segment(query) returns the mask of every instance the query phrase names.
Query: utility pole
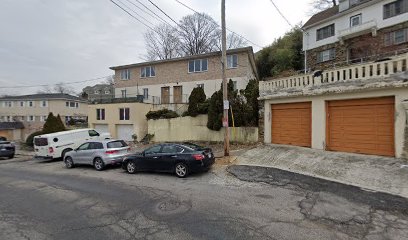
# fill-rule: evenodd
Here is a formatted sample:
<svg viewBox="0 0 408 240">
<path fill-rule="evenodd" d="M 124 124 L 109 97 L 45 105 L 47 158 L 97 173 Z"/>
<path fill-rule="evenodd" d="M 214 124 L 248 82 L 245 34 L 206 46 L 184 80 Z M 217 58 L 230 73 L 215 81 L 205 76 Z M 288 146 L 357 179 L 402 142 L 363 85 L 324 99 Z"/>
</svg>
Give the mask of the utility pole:
<svg viewBox="0 0 408 240">
<path fill-rule="evenodd" d="M 225 72 L 227 60 L 226 53 L 226 33 L 225 12 L 225 0 L 221 0 L 221 17 L 222 39 L 222 59 L 221 61 L 222 65 L 222 69 L 223 91 L 223 109 L 224 107 L 223 116 L 223 125 L 225 130 L 224 141 L 224 156 L 229 156 L 229 137 L 228 116 L 229 105 L 228 96 L 228 90 L 227 85 L 226 74 Z"/>
</svg>

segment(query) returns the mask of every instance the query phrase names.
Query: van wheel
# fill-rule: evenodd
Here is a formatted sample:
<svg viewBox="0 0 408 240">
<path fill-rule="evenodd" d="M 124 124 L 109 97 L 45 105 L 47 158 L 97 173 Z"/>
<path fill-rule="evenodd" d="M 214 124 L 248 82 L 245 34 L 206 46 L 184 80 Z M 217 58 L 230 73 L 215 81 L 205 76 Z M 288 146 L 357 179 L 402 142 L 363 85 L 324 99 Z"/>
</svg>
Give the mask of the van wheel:
<svg viewBox="0 0 408 240">
<path fill-rule="evenodd" d="M 96 158 L 94 161 L 94 168 L 98 171 L 100 171 L 104 169 L 105 165 L 102 159 L 100 158 Z"/>
<path fill-rule="evenodd" d="M 63 160 L 67 152 L 72 151 L 72 149 L 64 149 L 62 152 L 61 157 Z"/>
<path fill-rule="evenodd" d="M 74 163 L 71 157 L 68 156 L 65 160 L 65 164 L 66 168 L 67 168 L 69 169 L 74 167 Z"/>
</svg>

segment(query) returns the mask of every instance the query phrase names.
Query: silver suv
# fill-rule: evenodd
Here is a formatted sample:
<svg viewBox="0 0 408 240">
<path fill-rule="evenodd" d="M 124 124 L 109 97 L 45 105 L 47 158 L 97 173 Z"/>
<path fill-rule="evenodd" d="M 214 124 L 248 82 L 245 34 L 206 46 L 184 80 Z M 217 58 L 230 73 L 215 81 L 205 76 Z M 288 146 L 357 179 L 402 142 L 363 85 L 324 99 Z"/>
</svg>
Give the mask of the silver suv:
<svg viewBox="0 0 408 240">
<path fill-rule="evenodd" d="M 96 170 L 100 171 L 104 169 L 106 165 L 110 165 L 121 164 L 123 159 L 130 151 L 130 147 L 122 140 L 117 140 L 109 139 L 107 140 L 89 141 L 82 144 L 76 149 L 66 153 L 64 157 L 64 163 L 67 168 L 71 168 L 78 164 L 84 164 L 93 165 Z"/>
</svg>

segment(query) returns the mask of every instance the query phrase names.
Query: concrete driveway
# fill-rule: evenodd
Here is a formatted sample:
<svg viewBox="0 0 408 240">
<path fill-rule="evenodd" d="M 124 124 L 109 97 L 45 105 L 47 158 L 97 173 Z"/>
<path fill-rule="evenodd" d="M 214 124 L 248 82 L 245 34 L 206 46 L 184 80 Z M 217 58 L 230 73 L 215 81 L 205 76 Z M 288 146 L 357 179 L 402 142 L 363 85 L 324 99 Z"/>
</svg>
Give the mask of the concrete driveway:
<svg viewBox="0 0 408 240">
<path fill-rule="evenodd" d="M 404 159 L 367 155 L 346 153 L 324 151 L 307 148 L 269 144 L 265 144 L 244 152 L 237 157 L 236 164 L 254 166 L 270 167 L 319 178 L 355 186 L 373 191 L 378 191 L 408 198 L 408 161 Z"/>
</svg>

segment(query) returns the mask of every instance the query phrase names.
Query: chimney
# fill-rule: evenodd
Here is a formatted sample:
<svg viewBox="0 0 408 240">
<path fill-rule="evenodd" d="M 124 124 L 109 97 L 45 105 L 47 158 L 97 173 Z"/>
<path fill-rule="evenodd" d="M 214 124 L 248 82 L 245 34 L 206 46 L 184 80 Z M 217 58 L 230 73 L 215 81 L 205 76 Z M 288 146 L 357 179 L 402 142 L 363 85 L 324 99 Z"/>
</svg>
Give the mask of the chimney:
<svg viewBox="0 0 408 240">
<path fill-rule="evenodd" d="M 339 0 L 339 12 L 345 11 L 345 10 L 349 9 L 350 5 L 350 4 L 349 0 Z"/>
</svg>

